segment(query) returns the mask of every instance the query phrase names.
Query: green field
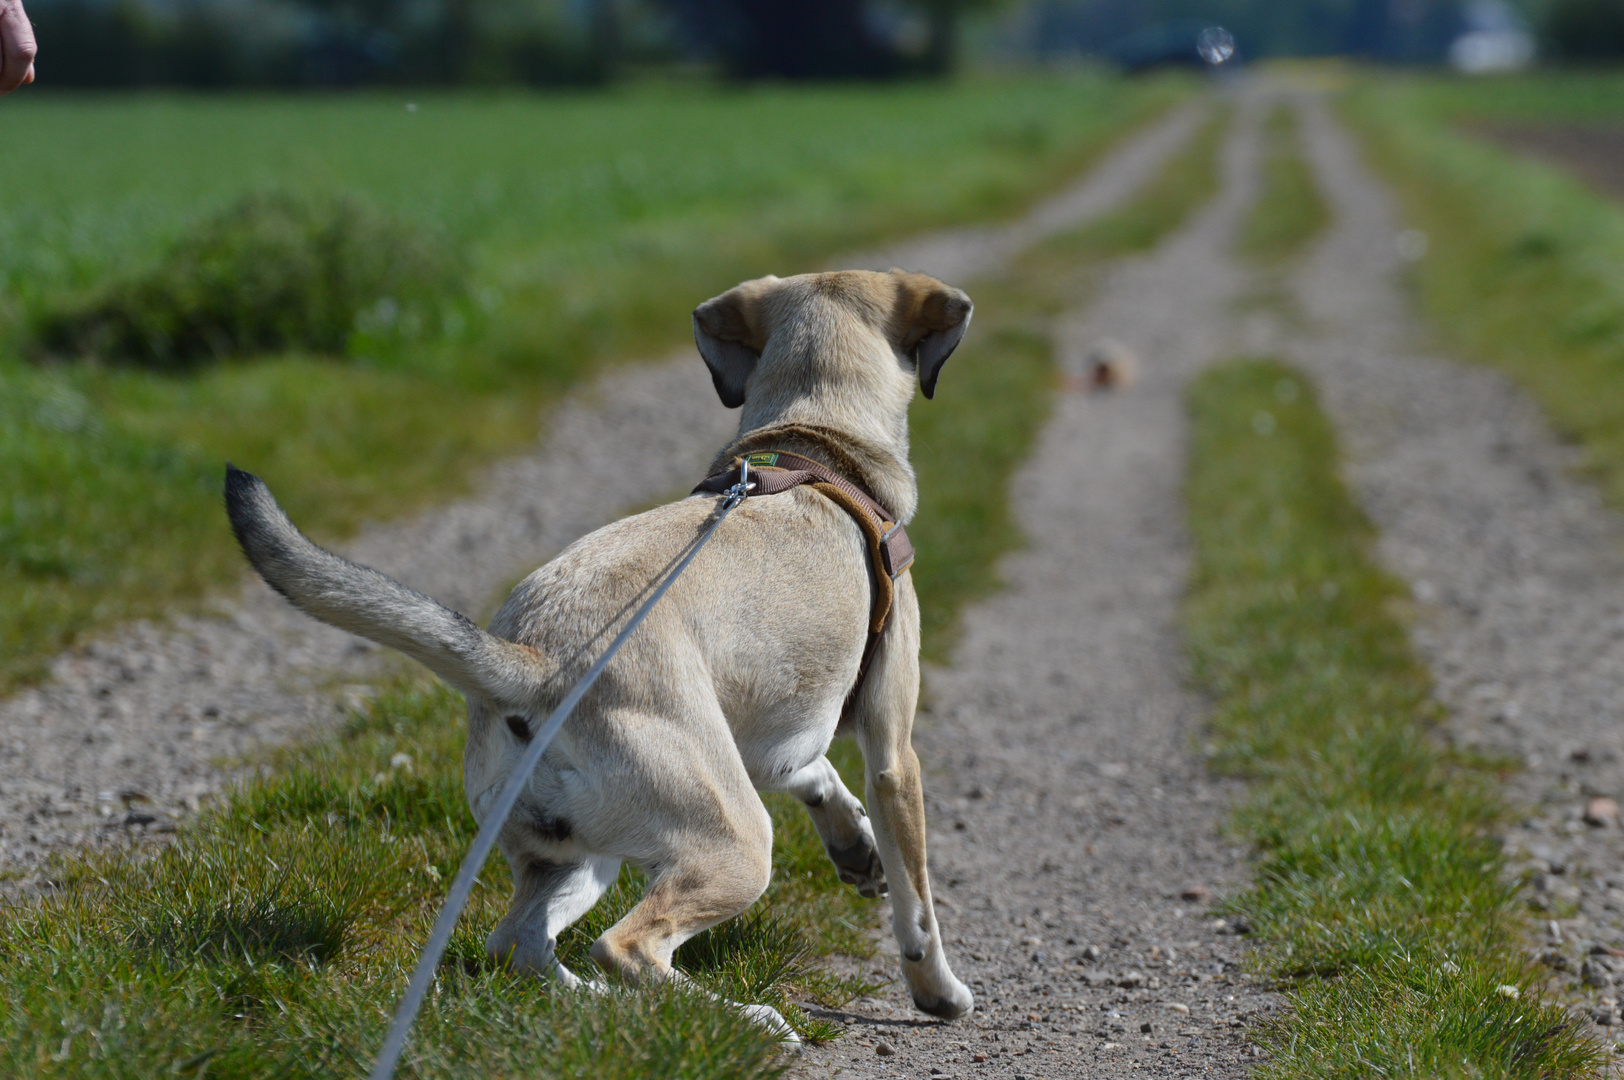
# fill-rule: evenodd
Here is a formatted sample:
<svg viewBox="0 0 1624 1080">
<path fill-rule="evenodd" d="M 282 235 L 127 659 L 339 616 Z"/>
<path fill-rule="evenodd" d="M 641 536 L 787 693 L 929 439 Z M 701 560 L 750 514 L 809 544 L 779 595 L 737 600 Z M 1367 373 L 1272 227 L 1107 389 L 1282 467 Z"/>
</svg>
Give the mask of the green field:
<svg viewBox="0 0 1624 1080">
<path fill-rule="evenodd" d="M 594 95 L 478 96 L 385 97 L 33 98 L 7 103 L 6 132 L 14 142 L 52 148 L 8 180 L 0 227 L 0 686 L 38 673 L 41 661 L 92 627 L 159 612 L 235 580 L 242 571 L 217 507 L 219 468 L 227 457 L 274 475 L 291 513 L 325 538 L 458 490 L 475 466 L 534 437 L 548 400 L 600 364 L 682 344 L 693 304 L 745 277 L 810 269 L 834 252 L 935 225 L 1006 216 L 1075 174 L 1119 134 L 1188 90 L 1178 81 L 1125 82 L 1083 74 L 890 87 L 742 90 L 671 84 Z M 159 375 L 113 364 L 31 363 L 30 333 L 40 318 L 113 280 L 142 272 L 200 220 L 254 191 L 351 197 L 461 247 L 470 265 L 464 314 L 442 335 L 344 358 L 293 353 L 230 360 L 184 375 Z"/>
<path fill-rule="evenodd" d="M 1466 79 L 1441 77 L 1382 80 L 1388 90 L 1403 96 L 1415 118 L 1457 124 L 1490 121 L 1550 123 L 1624 122 L 1624 74 L 1601 71 L 1542 71 L 1535 74 Z"/>
<path fill-rule="evenodd" d="M 1544 75 L 1467 81 L 1411 78 L 1359 81 L 1344 107 L 1365 137 L 1372 162 L 1397 190 L 1406 223 L 1427 233 L 1428 253 L 1409 271 L 1424 309 L 1458 355 L 1498 366 L 1533 393 L 1556 430 L 1582 447 L 1585 465 L 1615 506 L 1624 506 L 1624 206 L 1587 188 L 1560 167 L 1521 158 L 1472 133 L 1486 123 L 1550 121 L 1624 124 L 1624 75 Z"/>
</svg>

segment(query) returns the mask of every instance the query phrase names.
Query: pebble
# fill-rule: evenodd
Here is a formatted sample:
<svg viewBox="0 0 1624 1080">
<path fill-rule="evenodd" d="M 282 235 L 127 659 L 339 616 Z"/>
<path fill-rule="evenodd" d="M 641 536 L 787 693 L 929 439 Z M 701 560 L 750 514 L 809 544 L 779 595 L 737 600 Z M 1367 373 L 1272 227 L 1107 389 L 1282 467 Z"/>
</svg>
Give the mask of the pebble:
<svg viewBox="0 0 1624 1080">
<path fill-rule="evenodd" d="M 882 1040 L 876 1044 L 875 1049 L 876 1056 L 887 1057 L 894 1056 L 897 1052 L 896 1048 L 886 1041 Z"/>
<path fill-rule="evenodd" d="M 1182 900 L 1194 902 L 1206 902 L 1209 898 L 1209 891 L 1204 885 L 1194 884 L 1183 889 L 1179 895 Z"/>
</svg>

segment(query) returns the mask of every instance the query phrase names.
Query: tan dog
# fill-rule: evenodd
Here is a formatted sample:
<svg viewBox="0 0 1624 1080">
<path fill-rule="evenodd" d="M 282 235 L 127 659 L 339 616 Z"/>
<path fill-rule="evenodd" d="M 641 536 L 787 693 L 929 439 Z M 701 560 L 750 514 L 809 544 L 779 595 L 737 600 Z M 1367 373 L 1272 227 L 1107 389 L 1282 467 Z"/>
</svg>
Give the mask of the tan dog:
<svg viewBox="0 0 1624 1080">
<path fill-rule="evenodd" d="M 849 712 L 842 709 L 860 671 L 874 590 L 864 536 L 848 513 L 808 487 L 744 501 L 613 661 L 549 748 L 499 840 L 515 880 L 512 907 L 488 939 L 489 952 L 519 969 L 580 985 L 555 956 L 556 936 L 593 906 L 628 860 L 648 873 L 648 888 L 637 906 L 596 941 L 591 954 L 606 974 L 635 984 L 671 979 L 673 953 L 684 940 L 747 909 L 765 891 L 771 870 L 772 824 L 756 791 L 787 791 L 804 802 L 842 878 L 870 897 L 889 891 L 905 977 L 919 1009 L 949 1019 L 969 1013 L 973 995 L 950 971 L 936 921 L 928 877 L 920 770 L 910 739 L 918 689 L 919 615 L 909 575 L 897 578 L 893 613 Z M 616 522 L 577 541 L 515 588 L 486 632 L 419 593 L 319 549 L 298 533 L 257 478 L 231 470 L 227 506 L 243 549 L 267 582 L 309 614 L 412 655 L 466 695 L 470 713 L 464 772 L 470 806 L 481 821 L 537 726 L 717 513 L 718 496 L 699 495 Z M 918 495 L 908 455 L 907 415 L 916 379 L 926 395 L 968 326 L 973 306 L 966 294 L 920 274 L 853 272 L 748 281 L 695 310 L 695 337 L 724 405 L 743 408 L 739 438 L 718 456 L 715 472 L 752 450 L 785 450 L 818 461 L 864 487 L 904 523 L 914 514 Z M 855 735 L 865 757 L 868 816 L 824 755 L 837 729 Z M 753 1005 L 747 1011 L 792 1039 L 777 1011 Z"/>
</svg>

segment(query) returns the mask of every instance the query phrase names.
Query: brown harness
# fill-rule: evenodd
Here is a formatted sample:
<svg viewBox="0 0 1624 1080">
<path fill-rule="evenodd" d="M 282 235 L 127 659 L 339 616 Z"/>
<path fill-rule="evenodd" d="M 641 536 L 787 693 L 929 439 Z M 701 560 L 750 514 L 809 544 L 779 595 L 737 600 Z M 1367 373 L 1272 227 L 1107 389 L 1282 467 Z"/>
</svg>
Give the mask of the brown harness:
<svg viewBox="0 0 1624 1080">
<path fill-rule="evenodd" d="M 875 588 L 868 635 L 856 680 L 846 700 L 847 712 L 861 687 L 894 604 L 895 579 L 910 568 L 916 554 L 904 528 L 886 508 L 856 484 L 823 465 L 799 455 L 780 451 L 758 451 L 741 456 L 730 470 L 710 476 L 696 486 L 692 494 L 709 493 L 723 494 L 740 482 L 747 462 L 750 487 L 746 497 L 769 496 L 806 484 L 845 510 L 861 530 L 867 542 L 871 575 Z"/>
</svg>

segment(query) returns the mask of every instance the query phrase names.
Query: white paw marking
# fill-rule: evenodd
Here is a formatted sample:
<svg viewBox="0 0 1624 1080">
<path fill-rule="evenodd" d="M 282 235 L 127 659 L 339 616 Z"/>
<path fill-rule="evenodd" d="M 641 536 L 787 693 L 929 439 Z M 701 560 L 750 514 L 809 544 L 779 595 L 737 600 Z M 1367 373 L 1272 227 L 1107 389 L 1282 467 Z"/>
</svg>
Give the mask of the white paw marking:
<svg viewBox="0 0 1624 1080">
<path fill-rule="evenodd" d="M 779 1036 L 785 1043 L 798 1045 L 802 1041 L 779 1012 L 770 1006 L 760 1004 L 738 1005 L 748 1018 Z"/>
</svg>

